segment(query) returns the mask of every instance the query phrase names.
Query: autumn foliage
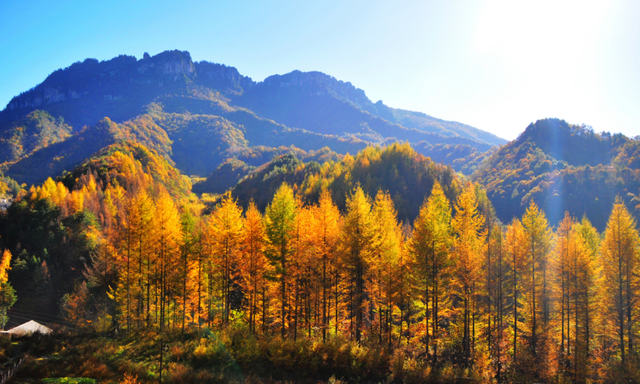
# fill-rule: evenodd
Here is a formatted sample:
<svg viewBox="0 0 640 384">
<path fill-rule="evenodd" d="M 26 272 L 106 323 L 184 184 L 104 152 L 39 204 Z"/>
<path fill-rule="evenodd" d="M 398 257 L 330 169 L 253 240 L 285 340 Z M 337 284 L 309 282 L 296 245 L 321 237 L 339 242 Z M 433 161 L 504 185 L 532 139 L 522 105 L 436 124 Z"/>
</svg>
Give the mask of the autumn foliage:
<svg viewBox="0 0 640 384">
<path fill-rule="evenodd" d="M 380 351 L 396 378 L 407 374 L 406 361 L 413 361 L 414 379 L 461 375 L 487 380 L 588 382 L 601 377 L 636 377 L 639 319 L 636 306 L 640 284 L 639 237 L 635 221 L 619 199 L 614 206 L 605 231 L 601 236 L 586 217 L 579 221 L 567 213 L 554 231 L 542 210 L 531 202 L 523 216 L 504 225 L 494 218 L 483 191 L 477 185 L 434 170 L 431 190 L 425 195 L 415 220 L 400 221 L 395 199 L 388 191 L 366 192 L 374 183 L 355 183 L 346 191 L 342 210 L 334 198 L 346 175 L 329 178 L 330 168 L 323 169 L 317 179 L 307 178 L 302 187 L 281 183 L 262 212 L 252 200 L 245 209 L 231 193 L 224 194 L 209 212 L 197 199 L 183 192 L 182 179 L 149 152 L 116 147 L 86 164 L 85 173 L 77 172 L 57 182 L 50 180 L 21 194 L 19 203 L 34 208 L 46 200 L 66 219 L 90 213 L 94 220 L 84 221 L 84 229 L 70 238 L 91 250 L 91 260 L 86 260 L 78 283 L 63 299 L 62 309 L 66 322 L 98 330 L 116 329 L 124 333 L 153 332 L 172 335 L 205 329 L 244 330 L 254 339 L 270 343 L 306 343 L 346 345 Z M 383 167 L 386 161 L 375 158 L 392 154 L 373 151 L 344 161 Z M 313 188 L 320 188 L 317 199 L 310 199 Z M 449 200 L 443 184 L 455 198 Z"/>
</svg>

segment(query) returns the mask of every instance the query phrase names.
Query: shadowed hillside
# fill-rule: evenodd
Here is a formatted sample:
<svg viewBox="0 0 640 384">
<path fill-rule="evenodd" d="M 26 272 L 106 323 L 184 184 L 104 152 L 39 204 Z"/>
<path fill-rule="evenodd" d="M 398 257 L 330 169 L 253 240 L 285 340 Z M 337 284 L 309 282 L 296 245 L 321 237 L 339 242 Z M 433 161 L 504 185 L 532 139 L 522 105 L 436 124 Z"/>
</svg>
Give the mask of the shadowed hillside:
<svg viewBox="0 0 640 384">
<path fill-rule="evenodd" d="M 640 172 L 636 156 L 640 143 L 638 139 L 630 139 L 621 134 L 596 133 L 588 127 L 572 125 L 560 119 L 545 119 L 533 123 L 515 140 L 502 147 L 485 160 L 473 175 L 473 179 L 484 185 L 500 219 L 507 222 L 513 217 L 521 215 L 532 200 L 544 208 L 552 224 L 557 224 L 567 210 L 576 217 L 582 217 L 585 213 L 599 230 L 603 230 L 616 196 L 622 197 L 634 214 L 639 218 L 640 212 L 635 209 L 637 203 L 635 197 L 640 190 Z"/>
</svg>

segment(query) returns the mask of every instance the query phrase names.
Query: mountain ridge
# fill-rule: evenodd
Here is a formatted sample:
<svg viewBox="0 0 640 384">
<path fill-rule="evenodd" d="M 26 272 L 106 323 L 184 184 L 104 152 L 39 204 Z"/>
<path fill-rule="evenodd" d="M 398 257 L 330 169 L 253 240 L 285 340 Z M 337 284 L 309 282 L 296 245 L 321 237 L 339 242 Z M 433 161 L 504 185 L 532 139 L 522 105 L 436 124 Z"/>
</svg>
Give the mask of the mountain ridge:
<svg viewBox="0 0 640 384">
<path fill-rule="evenodd" d="M 505 140 L 460 123 L 443 121 L 423 114 L 394 109 L 379 102 L 373 103 L 362 89 L 323 73 L 294 71 L 284 75 L 273 75 L 258 83 L 243 75 L 234 67 L 204 61 L 194 62 L 189 52 L 173 50 L 151 56 L 146 54 L 140 59 L 125 55 L 102 61 L 87 59 L 51 73 L 43 82 L 13 98 L 0 113 L 0 139 L 11 148 L 11 154 L 0 166 L 5 173 L 20 182 L 37 183 L 64 170 L 68 171 L 85 159 L 81 156 L 98 151 L 93 145 L 112 144 L 121 137 L 137 141 L 156 150 L 185 173 L 205 177 L 237 152 L 272 152 L 272 148 L 293 146 L 305 151 L 316 151 L 328 146 L 339 154 L 356 153 L 368 145 L 385 145 L 397 142 L 410 142 L 425 156 L 435 152 L 452 162 L 464 162 L 463 153 L 484 152 Z M 92 129 L 106 118 L 119 128 L 105 131 Z M 36 118 L 28 124 L 45 129 L 31 129 L 32 136 L 23 135 L 30 114 Z M 48 165 L 32 174 L 28 168 L 37 162 Z M 88 148 L 82 148 L 82 139 L 94 143 Z M 95 140 L 89 137 L 93 131 L 98 135 Z M 459 145 L 468 150 L 454 150 Z"/>
<path fill-rule="evenodd" d="M 146 55 L 141 59 L 137 59 L 133 56 L 121 55 L 113 59 L 101 61 L 90 59 L 75 63 L 66 68 L 56 70 L 41 83 L 13 98 L 0 113 L 0 121 L 6 121 L 12 114 L 61 102 L 85 98 L 101 91 L 104 103 L 120 103 L 123 96 L 117 93 L 122 90 L 118 83 L 110 80 L 125 77 L 132 83 L 148 88 L 153 84 L 152 80 L 169 80 L 174 83 L 161 81 L 159 87 L 175 88 L 176 84 L 191 83 L 214 87 L 233 99 L 246 93 L 257 93 L 262 89 L 275 87 L 282 88 L 291 87 L 301 89 L 309 88 L 314 93 L 327 91 L 363 110 L 374 116 L 390 119 L 394 116 L 388 110 L 414 113 L 424 118 L 430 118 L 440 123 L 453 123 L 474 129 L 464 124 L 437 119 L 422 113 L 394 109 L 386 106 L 380 101 L 374 104 L 368 98 L 363 90 L 355 87 L 349 82 L 345 82 L 318 71 L 306 72 L 295 70 L 284 75 L 271 75 L 261 82 L 256 82 L 246 76 L 241 75 L 236 68 L 206 61 L 194 62 L 188 52 L 175 50 L 160 53 L 152 57 Z M 488 133 L 490 140 L 480 139 L 486 144 L 501 144 L 507 141 Z M 91 121 L 83 121 L 84 124 L 95 124 L 105 114 Z M 148 99 L 155 94 L 154 90 L 148 89 Z M 115 121 L 121 120 L 119 116 L 108 116 Z M 390 122 L 396 123 L 398 119 L 394 117 Z M 131 119 L 132 115 L 122 120 Z"/>
</svg>

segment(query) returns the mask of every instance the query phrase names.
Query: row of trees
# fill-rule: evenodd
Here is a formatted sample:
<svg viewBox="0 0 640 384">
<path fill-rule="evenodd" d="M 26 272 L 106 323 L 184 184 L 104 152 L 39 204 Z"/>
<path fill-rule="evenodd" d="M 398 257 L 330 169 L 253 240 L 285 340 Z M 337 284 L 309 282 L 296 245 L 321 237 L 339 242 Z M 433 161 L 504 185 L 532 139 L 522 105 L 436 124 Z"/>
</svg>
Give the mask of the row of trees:
<svg viewBox="0 0 640 384">
<path fill-rule="evenodd" d="M 579 222 L 567 214 L 553 233 L 543 212 L 532 203 L 523 217 L 504 226 L 478 213 L 476 185 L 465 184 L 456 202 L 449 202 L 437 182 L 412 225 L 399 223 L 391 196 L 380 191 L 373 200 L 357 187 L 348 195 L 345 211 L 341 213 L 326 190 L 317 204 L 305 205 L 285 183 L 278 189 L 263 215 L 252 202 L 244 212 L 229 194 L 211 214 L 203 218 L 177 206 L 171 196 L 159 188 L 151 192 L 143 188 L 110 200 L 114 219 L 88 273 L 90 281 L 103 281 L 113 306 L 105 311 L 114 324 L 130 330 L 154 327 L 179 329 L 222 325 L 242 320 L 256 334 L 279 335 L 283 338 L 313 337 L 323 339 L 343 337 L 391 348 L 406 344 L 421 345 L 426 362 L 435 367 L 448 363 L 466 366 L 485 363 L 500 379 L 512 374 L 545 379 L 559 374 L 579 382 L 603 373 L 598 370 L 613 363 L 623 370 L 636 362 L 639 311 L 636 305 L 639 289 L 638 234 L 634 220 L 620 200 L 614 205 L 606 232 L 601 236 L 585 217 Z M 80 285 L 67 302 L 67 309 L 86 308 L 87 288 Z"/>
<path fill-rule="evenodd" d="M 412 223 L 399 223 L 392 196 L 380 191 L 373 199 L 357 186 L 347 193 L 344 209 L 339 209 L 328 190 L 323 190 L 317 203 L 307 204 L 285 183 L 275 193 L 263 213 L 251 202 L 245 210 L 228 194 L 211 213 L 203 216 L 201 203 L 171 193 L 152 177 L 154 168 L 146 168 L 116 151 L 111 156 L 119 171 L 111 176 L 88 173 L 76 178 L 74 192 L 51 180 L 19 196 L 18 206 L 37 206 L 41 200 L 57 206 L 64 217 L 91 216 L 86 228 L 75 237 L 94 253 L 81 283 L 63 301 L 67 320 L 80 324 L 117 326 L 128 331 L 153 328 L 185 330 L 189 328 L 243 323 L 255 334 L 294 339 L 309 337 L 324 341 L 334 338 L 345 338 L 390 349 L 409 346 L 418 348 L 425 364 L 435 367 L 452 364 L 462 367 L 478 367 L 501 378 L 516 377 L 543 379 L 558 375 L 580 382 L 610 372 L 606 366 L 630 372 L 637 363 L 639 265 L 637 225 L 621 201 L 615 203 L 606 230 L 601 236 L 585 217 L 579 222 L 567 214 L 553 232 L 543 212 L 532 203 L 521 218 L 504 225 L 477 210 L 483 194 L 478 186 L 457 181 L 457 198 L 450 202 L 437 181 Z"/>
</svg>

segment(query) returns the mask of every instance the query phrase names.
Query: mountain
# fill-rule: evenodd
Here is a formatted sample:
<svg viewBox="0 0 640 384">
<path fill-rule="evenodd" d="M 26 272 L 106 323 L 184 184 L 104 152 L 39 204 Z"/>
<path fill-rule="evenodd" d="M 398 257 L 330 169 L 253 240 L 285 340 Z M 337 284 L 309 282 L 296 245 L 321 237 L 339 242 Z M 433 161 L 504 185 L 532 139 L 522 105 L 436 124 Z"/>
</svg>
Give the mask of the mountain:
<svg viewBox="0 0 640 384">
<path fill-rule="evenodd" d="M 286 125 L 323 133 L 340 135 L 353 134 L 375 140 L 392 137 L 413 142 L 426 141 L 431 143 L 468 144 L 479 144 L 483 149 L 489 146 L 503 144 L 503 140 L 492 134 L 458 123 L 436 119 L 421 113 L 399 110 L 388 107 L 380 101 L 374 104 L 366 96 L 364 91 L 320 72 L 305 72 L 295 71 L 285 75 L 274 75 L 249 88 L 243 98 L 237 98 L 238 103 L 249 108 L 266 117 L 282 122 Z"/>
<path fill-rule="evenodd" d="M 637 205 L 640 186 L 640 140 L 628 138 L 622 134 L 596 133 L 589 127 L 573 125 L 559 119 L 543 119 L 530 124 L 517 139 L 501 147 L 485 159 L 473 174 L 472 179 L 484 185 L 489 198 L 495 207 L 497 216 L 506 223 L 514 217 L 520 217 L 532 200 L 544 209 L 552 225 L 558 224 L 566 211 L 579 218 L 585 214 L 601 232 L 604 228 L 617 195 L 622 198 L 636 217 L 640 219 L 640 211 Z"/>
<path fill-rule="evenodd" d="M 384 148 L 378 147 L 369 147 L 354 156 L 348 155 L 338 161 L 328 161 L 321 165 L 315 161 L 301 161 L 293 153 L 284 154 L 263 165 L 240 181 L 231 192 L 241 205 L 246 207 L 252 199 L 260 210 L 264 210 L 281 184 L 285 182 L 292 186 L 306 203 L 317 203 L 323 187 L 330 191 L 333 199 L 340 209 L 345 209 L 347 195 L 358 185 L 370 196 L 375 196 L 381 190 L 389 193 L 393 201 L 399 220 L 411 223 L 417 216 L 426 196 L 430 194 L 436 180 L 440 183 L 449 201 L 456 201 L 465 181 L 454 172 L 451 167 L 437 163 L 417 152 L 407 143 L 401 144 L 395 143 Z M 493 215 L 483 190 L 480 187 L 477 191 L 480 210 L 486 215 Z"/>
<path fill-rule="evenodd" d="M 505 141 L 495 136 L 460 123 L 439 120 L 421 113 L 405 111 L 388 107 L 381 102 L 373 103 L 361 89 L 322 73 L 295 71 L 285 75 L 274 75 L 259 83 L 242 75 L 235 68 L 204 61 L 194 62 L 187 51 L 166 51 L 152 57 L 147 54 L 141 59 L 124 55 L 105 61 L 88 59 L 52 73 L 42 83 L 12 99 L 0 114 L 0 166 L 4 173 L 21 183 L 37 184 L 50 176 L 56 176 L 74 168 L 91 154 L 124 139 L 137 142 L 155 150 L 184 173 L 204 177 L 209 175 L 225 162 L 249 153 L 256 159 L 264 159 L 257 166 L 270 160 L 275 148 L 292 146 L 305 152 L 316 151 L 326 147 L 339 154 L 355 153 L 369 145 L 407 141 L 427 156 L 437 154 L 451 164 L 458 162 L 456 170 L 471 172 L 461 165 L 471 153 L 480 154 Z"/>
</svg>

